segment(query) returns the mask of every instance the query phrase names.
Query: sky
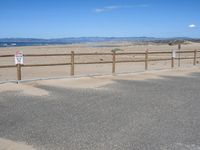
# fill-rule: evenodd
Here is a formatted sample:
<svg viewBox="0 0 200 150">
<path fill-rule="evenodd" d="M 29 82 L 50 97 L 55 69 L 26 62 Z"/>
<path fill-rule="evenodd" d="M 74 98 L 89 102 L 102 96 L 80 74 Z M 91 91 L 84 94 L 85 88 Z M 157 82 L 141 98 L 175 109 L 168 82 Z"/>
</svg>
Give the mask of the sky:
<svg viewBox="0 0 200 150">
<path fill-rule="evenodd" d="M 200 0 L 0 0 L 0 38 L 15 38 L 19 37 L 24 38 L 52 38 L 75 37 L 145 37 L 185 37 L 200 38 Z"/>
</svg>

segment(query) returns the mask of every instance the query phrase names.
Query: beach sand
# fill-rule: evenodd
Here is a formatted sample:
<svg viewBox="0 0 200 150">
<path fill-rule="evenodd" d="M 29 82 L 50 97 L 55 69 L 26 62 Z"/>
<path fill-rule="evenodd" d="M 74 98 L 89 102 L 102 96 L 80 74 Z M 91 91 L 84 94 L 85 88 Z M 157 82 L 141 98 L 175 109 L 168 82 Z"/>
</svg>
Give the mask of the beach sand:
<svg viewBox="0 0 200 150">
<path fill-rule="evenodd" d="M 157 44 L 153 43 L 147 44 L 137 44 L 133 42 L 108 42 L 106 43 L 97 43 L 75 44 L 67 45 L 37 46 L 15 47 L 0 48 L 0 55 L 7 55 L 9 54 L 14 55 L 16 51 L 21 51 L 25 54 L 50 54 L 71 53 L 72 50 L 76 53 L 89 53 L 95 52 L 99 53 L 104 52 L 111 52 L 112 49 L 118 48 L 123 50 L 119 52 L 145 52 L 146 50 L 153 51 L 172 51 L 173 49 L 177 49 L 177 45 L 171 46 L 167 44 Z M 70 66 L 55 66 L 51 67 L 36 67 L 22 68 L 22 80 L 31 79 L 41 78 L 56 77 L 63 77 L 70 76 Z M 103 74 L 111 74 L 112 70 L 112 64 L 96 64 L 94 65 L 75 65 L 75 75 Z M 70 57 L 64 56 L 58 56 L 54 57 L 24 57 L 24 64 L 32 64 L 65 63 L 70 63 Z M 116 73 L 135 72 L 139 72 L 145 70 L 144 62 L 140 63 L 116 63 Z M 112 56 L 75 56 L 75 62 L 83 62 L 106 61 L 112 61 Z M 8 69 L 0 69 L 0 81 L 16 80 L 16 68 L 10 68 Z M 171 68 L 171 61 L 158 61 L 154 62 L 149 62 L 149 70 L 166 69 Z M 181 50 L 185 50 L 189 51 L 200 50 L 200 43 L 190 43 L 182 45 Z M 124 56 L 117 56 L 116 60 L 127 60 L 144 59 L 144 56 L 128 55 L 129 56 L 122 55 Z M 14 58 L 0 58 L 0 65 L 14 65 Z M 193 66 L 193 60 L 181 60 L 181 67 L 189 67 Z M 150 55 L 148 59 L 161 58 L 171 58 L 171 54 L 163 55 Z M 181 55 L 184 57 L 193 57 L 194 53 Z M 175 67 L 179 66 L 177 60 L 175 62 Z M 198 53 L 198 57 L 200 57 L 200 53 Z"/>
</svg>

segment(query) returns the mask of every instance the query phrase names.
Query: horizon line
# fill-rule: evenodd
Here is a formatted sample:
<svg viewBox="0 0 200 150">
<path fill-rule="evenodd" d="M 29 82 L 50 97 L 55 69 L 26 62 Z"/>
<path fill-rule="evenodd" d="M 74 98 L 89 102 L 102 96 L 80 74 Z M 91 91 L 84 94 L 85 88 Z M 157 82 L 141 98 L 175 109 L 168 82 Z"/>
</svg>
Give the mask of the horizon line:
<svg viewBox="0 0 200 150">
<path fill-rule="evenodd" d="M 47 39 L 45 40 L 54 39 L 58 39 L 73 38 L 152 38 L 163 39 L 178 38 L 186 38 L 199 39 L 200 37 L 196 37 L 184 36 L 180 36 L 166 37 L 146 36 L 76 36 L 78 37 L 74 36 L 75 37 L 71 36 L 73 37 L 57 37 L 53 38 L 53 37 L 48 38 L 36 37 L 0 37 L 0 39 Z"/>
</svg>

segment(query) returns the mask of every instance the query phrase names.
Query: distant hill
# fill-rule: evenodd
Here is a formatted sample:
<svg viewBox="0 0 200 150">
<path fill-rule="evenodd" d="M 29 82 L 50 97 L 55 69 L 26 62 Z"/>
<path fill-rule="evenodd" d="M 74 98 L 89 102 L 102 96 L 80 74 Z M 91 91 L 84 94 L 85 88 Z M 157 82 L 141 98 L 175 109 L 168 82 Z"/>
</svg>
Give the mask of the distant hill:
<svg viewBox="0 0 200 150">
<path fill-rule="evenodd" d="M 75 38 L 71 37 L 73 38 L 65 38 L 49 39 L 45 39 L 27 38 L 0 38 L 0 47 L 17 46 L 26 46 L 39 45 L 43 45 L 62 44 L 70 44 L 77 43 L 96 42 L 101 42 L 118 41 L 124 41 L 143 42 L 149 42 L 162 43 L 166 43 L 172 41 L 187 41 L 196 42 L 200 42 L 200 39 L 196 39 L 184 37 L 167 38 L 163 38 L 145 37 L 83 37 Z"/>
<path fill-rule="evenodd" d="M 72 42 L 72 43 L 89 42 L 94 42 L 111 41 L 145 41 L 154 40 L 158 40 L 158 38 L 148 37 L 80 37 L 76 38 L 64 38 L 48 39 L 43 39 L 27 38 L 0 38 L 0 42 L 50 42 L 54 43 L 56 42 L 61 43 L 59 42 L 64 43 L 68 43 Z"/>
</svg>

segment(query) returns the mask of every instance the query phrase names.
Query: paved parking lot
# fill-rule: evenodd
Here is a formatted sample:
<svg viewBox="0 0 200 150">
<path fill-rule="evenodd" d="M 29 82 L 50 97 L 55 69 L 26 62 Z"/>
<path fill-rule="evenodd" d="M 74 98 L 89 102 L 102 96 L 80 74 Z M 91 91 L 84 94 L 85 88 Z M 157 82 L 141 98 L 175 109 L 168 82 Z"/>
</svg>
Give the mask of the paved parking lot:
<svg viewBox="0 0 200 150">
<path fill-rule="evenodd" d="M 112 83 L 96 88 L 69 88 L 59 87 L 41 84 L 37 84 L 37 88 L 48 91 L 49 95 L 30 95 L 22 93 L 18 91 L 5 91 L 0 93 L 0 149 L 18 149 L 43 150 L 200 150 L 200 70 L 191 72 L 188 76 L 168 76 L 168 72 L 160 78 L 156 78 L 144 80 L 130 80 L 114 78 Z M 9 144 L 16 145 L 11 148 Z"/>
</svg>

